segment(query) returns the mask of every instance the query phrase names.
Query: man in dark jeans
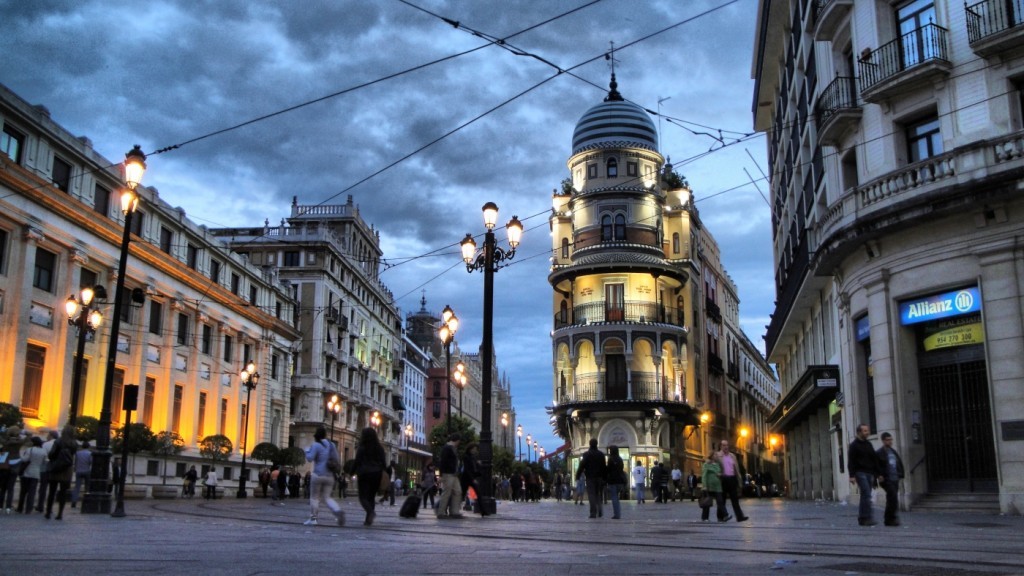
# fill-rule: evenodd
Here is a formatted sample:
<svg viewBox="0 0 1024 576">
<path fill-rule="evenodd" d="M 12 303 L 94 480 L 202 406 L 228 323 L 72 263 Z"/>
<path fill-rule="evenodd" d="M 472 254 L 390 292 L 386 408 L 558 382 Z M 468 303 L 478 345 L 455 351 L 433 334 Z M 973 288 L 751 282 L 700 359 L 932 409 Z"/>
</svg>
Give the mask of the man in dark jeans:
<svg viewBox="0 0 1024 576">
<path fill-rule="evenodd" d="M 737 522 L 743 522 L 749 519 L 744 515 L 739 503 L 739 498 L 740 478 L 744 476 L 744 471 L 736 457 L 730 450 L 730 446 L 728 440 L 723 440 L 720 444 L 719 461 L 722 468 L 721 478 L 723 495 L 730 500 L 735 516 Z"/>
<path fill-rule="evenodd" d="M 603 517 L 602 485 L 606 476 L 606 464 L 605 455 L 598 448 L 598 441 L 592 437 L 589 442 L 589 448 L 583 455 L 576 476 L 577 480 L 584 475 L 586 479 L 586 488 L 590 509 L 589 518 Z"/>
<path fill-rule="evenodd" d="M 904 469 L 902 461 L 898 453 L 892 448 L 893 442 L 893 437 L 889 432 L 885 432 L 880 435 L 884 446 L 877 451 L 878 463 L 881 474 L 881 485 L 886 495 L 886 505 L 884 515 L 884 522 L 886 526 L 899 526 L 899 501 L 898 490 L 900 480 L 904 478 Z"/>
<path fill-rule="evenodd" d="M 851 485 L 856 484 L 860 492 L 860 497 L 858 513 L 858 521 L 861 526 L 873 526 L 877 524 L 873 519 L 871 496 L 871 491 L 879 474 L 878 457 L 868 437 L 870 433 L 869 427 L 865 424 L 861 424 L 857 427 L 856 436 L 849 446 L 848 451 L 848 471 Z"/>
</svg>

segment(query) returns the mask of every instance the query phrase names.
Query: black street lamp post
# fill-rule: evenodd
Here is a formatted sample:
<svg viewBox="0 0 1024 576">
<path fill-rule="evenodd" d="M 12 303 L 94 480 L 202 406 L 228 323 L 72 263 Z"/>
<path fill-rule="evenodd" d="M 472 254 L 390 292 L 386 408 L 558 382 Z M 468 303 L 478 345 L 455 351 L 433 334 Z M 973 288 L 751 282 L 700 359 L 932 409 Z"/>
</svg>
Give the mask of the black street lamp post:
<svg viewBox="0 0 1024 576">
<path fill-rule="evenodd" d="M 532 438 L 530 434 L 527 434 L 526 442 L 527 448 L 527 462 L 531 462 L 532 460 L 531 447 L 532 442 Z"/>
<path fill-rule="evenodd" d="M 463 417 L 463 391 L 467 384 L 468 380 L 466 375 L 464 362 L 460 361 L 457 365 L 453 379 L 454 383 L 459 389 L 459 414 L 461 420 Z"/>
<path fill-rule="evenodd" d="M 93 299 L 105 300 L 107 296 L 105 288 L 100 285 L 93 287 L 82 288 L 78 297 L 74 295 L 69 296 L 65 306 L 69 324 L 77 328 L 78 336 L 76 354 L 74 362 L 71 401 L 68 422 L 73 425 L 76 423 L 81 392 L 81 381 L 86 339 L 89 334 L 94 334 L 104 320 L 100 312 L 92 308 Z"/>
<path fill-rule="evenodd" d="M 328 411 L 331 412 L 331 433 L 330 440 L 333 445 L 334 432 L 336 419 L 341 410 L 341 402 L 337 394 L 335 394 L 328 400 L 327 407 Z"/>
<path fill-rule="evenodd" d="M 517 429 L 516 433 L 518 437 L 518 460 L 522 462 L 522 441 L 523 431 L 521 423 L 520 425 L 517 425 Z"/>
<path fill-rule="evenodd" d="M 494 274 L 501 267 L 501 263 L 512 259 L 521 238 L 523 228 L 517 217 L 513 216 L 506 226 L 509 246 L 509 251 L 497 247 L 493 230 L 497 222 L 498 206 L 492 202 L 488 202 L 482 207 L 486 230 L 483 251 L 477 255 L 476 244 L 470 233 L 461 242 L 462 255 L 469 273 L 482 269 L 484 276 L 483 340 L 481 347 L 483 376 L 480 442 L 481 474 L 481 493 L 479 497 L 481 515 L 496 514 L 496 502 L 493 495 L 492 477 L 493 439 L 492 424 L 492 377 L 493 355 L 493 294 Z"/>
<path fill-rule="evenodd" d="M 508 428 L 509 422 L 508 413 L 503 412 L 501 418 L 501 422 L 503 429 L 502 444 L 503 448 L 507 450 L 509 449 L 508 442 Z"/>
<path fill-rule="evenodd" d="M 439 338 L 445 347 L 446 359 L 446 378 L 445 378 L 447 414 L 446 425 L 446 434 L 450 436 L 452 431 L 451 426 L 451 345 L 458 328 L 459 320 L 449 305 L 446 305 L 441 315 L 442 324 L 439 330 Z"/>
<path fill-rule="evenodd" d="M 242 463 L 238 489 L 236 497 L 243 499 L 247 497 L 247 492 L 246 488 L 247 476 L 246 462 L 247 452 L 248 427 L 249 415 L 252 409 L 251 404 L 251 391 L 256 388 L 260 379 L 260 375 L 256 370 L 256 366 L 254 362 L 250 361 L 240 373 L 241 384 L 246 388 L 246 405 L 242 443 Z"/>
<path fill-rule="evenodd" d="M 102 402 L 96 436 L 96 448 L 93 454 L 90 474 L 89 489 L 82 502 L 82 514 L 97 513 L 109 514 L 111 510 L 111 499 L 107 489 L 109 477 L 111 456 L 110 443 L 111 406 L 118 348 L 119 333 L 122 311 L 124 304 L 124 288 L 131 232 L 132 217 L 138 206 L 139 198 L 136 192 L 146 168 L 145 161 L 146 157 L 137 144 L 133 149 L 126 154 L 124 165 L 126 187 L 122 194 L 121 203 L 124 216 L 124 227 L 115 289 Z"/>
</svg>

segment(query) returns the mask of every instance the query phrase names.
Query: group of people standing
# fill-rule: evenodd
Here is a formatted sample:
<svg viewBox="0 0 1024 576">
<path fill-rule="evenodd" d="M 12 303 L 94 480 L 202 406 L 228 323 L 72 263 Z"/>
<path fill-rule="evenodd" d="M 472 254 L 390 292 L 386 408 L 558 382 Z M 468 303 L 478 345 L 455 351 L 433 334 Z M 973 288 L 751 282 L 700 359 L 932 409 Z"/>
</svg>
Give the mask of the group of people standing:
<svg viewBox="0 0 1024 576">
<path fill-rule="evenodd" d="M 705 495 L 703 502 L 701 520 L 705 522 L 709 521 L 711 504 L 716 505 L 716 517 L 719 522 L 727 522 L 735 517 L 737 522 L 743 522 L 749 519 L 743 512 L 739 503 L 740 480 L 744 475 L 739 461 L 731 451 L 728 440 L 723 440 L 720 444 L 720 451 L 709 453 L 702 467 L 701 481 Z M 728 498 L 733 510 L 734 515 L 728 514 L 726 508 L 726 498 Z"/>
<path fill-rule="evenodd" d="M 68 425 L 60 432 L 50 431 L 46 441 L 37 436 L 25 437 L 18 426 L 9 427 L 0 445 L 0 508 L 5 514 L 17 513 L 30 514 L 34 511 L 43 513 L 46 519 L 62 520 L 65 505 L 70 498 L 71 507 L 76 507 L 83 484 L 87 483 L 91 473 L 92 455 L 88 442 L 80 446 L 75 438 L 75 427 Z M 20 483 L 17 507 L 13 509 L 15 487 Z M 52 516 L 55 499 L 58 506 L 56 516 Z M 75 478 L 74 490 L 70 489 Z"/>
</svg>

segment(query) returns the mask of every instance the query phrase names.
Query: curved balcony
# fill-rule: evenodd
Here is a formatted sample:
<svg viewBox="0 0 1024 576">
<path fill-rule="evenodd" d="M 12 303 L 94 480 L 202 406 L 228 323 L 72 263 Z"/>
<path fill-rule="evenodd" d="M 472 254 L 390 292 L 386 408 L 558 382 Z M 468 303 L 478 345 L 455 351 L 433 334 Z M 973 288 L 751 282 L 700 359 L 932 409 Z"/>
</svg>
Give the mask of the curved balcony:
<svg viewBox="0 0 1024 576">
<path fill-rule="evenodd" d="M 853 4 L 853 0 L 815 0 L 814 7 L 815 20 L 814 37 L 815 41 L 831 41 L 839 28 L 839 25 L 847 15 L 851 12 Z"/>
<path fill-rule="evenodd" d="M 571 313 L 567 310 L 565 314 L 559 313 L 554 316 L 554 326 L 556 330 L 569 327 L 598 323 L 615 322 L 658 324 L 666 324 L 685 328 L 683 311 L 677 308 L 664 306 L 655 302 L 637 301 L 626 301 L 620 305 L 612 304 L 604 300 L 581 304 L 573 307 Z"/>
<path fill-rule="evenodd" d="M 600 401 L 617 402 L 646 401 L 678 401 L 671 397 L 671 388 L 669 382 L 659 382 L 656 374 L 652 372 L 642 372 L 636 371 L 631 373 L 628 384 L 621 386 L 610 386 L 614 388 L 622 388 L 628 391 L 625 398 L 610 399 L 602 373 L 597 372 L 585 373 L 577 373 L 572 384 L 558 394 L 558 405 Z"/>
<path fill-rule="evenodd" d="M 854 127 L 859 123 L 862 116 L 862 110 L 857 101 L 856 78 L 850 77 L 836 77 L 823 91 L 817 102 L 816 116 L 819 141 L 826 145 L 836 144 L 847 130 Z"/>
</svg>

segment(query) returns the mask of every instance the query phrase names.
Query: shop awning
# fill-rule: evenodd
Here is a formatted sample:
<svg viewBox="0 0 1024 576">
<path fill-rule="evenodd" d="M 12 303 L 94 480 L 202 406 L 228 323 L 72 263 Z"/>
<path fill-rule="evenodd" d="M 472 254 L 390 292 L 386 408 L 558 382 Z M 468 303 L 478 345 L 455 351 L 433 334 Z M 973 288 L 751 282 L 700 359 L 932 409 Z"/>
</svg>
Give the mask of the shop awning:
<svg viewBox="0 0 1024 576">
<path fill-rule="evenodd" d="M 815 411 L 834 400 L 839 390 L 839 368 L 835 365 L 814 365 L 809 366 L 798 382 L 786 395 L 769 416 L 768 424 L 771 431 L 777 433 L 786 433 Z"/>
</svg>

